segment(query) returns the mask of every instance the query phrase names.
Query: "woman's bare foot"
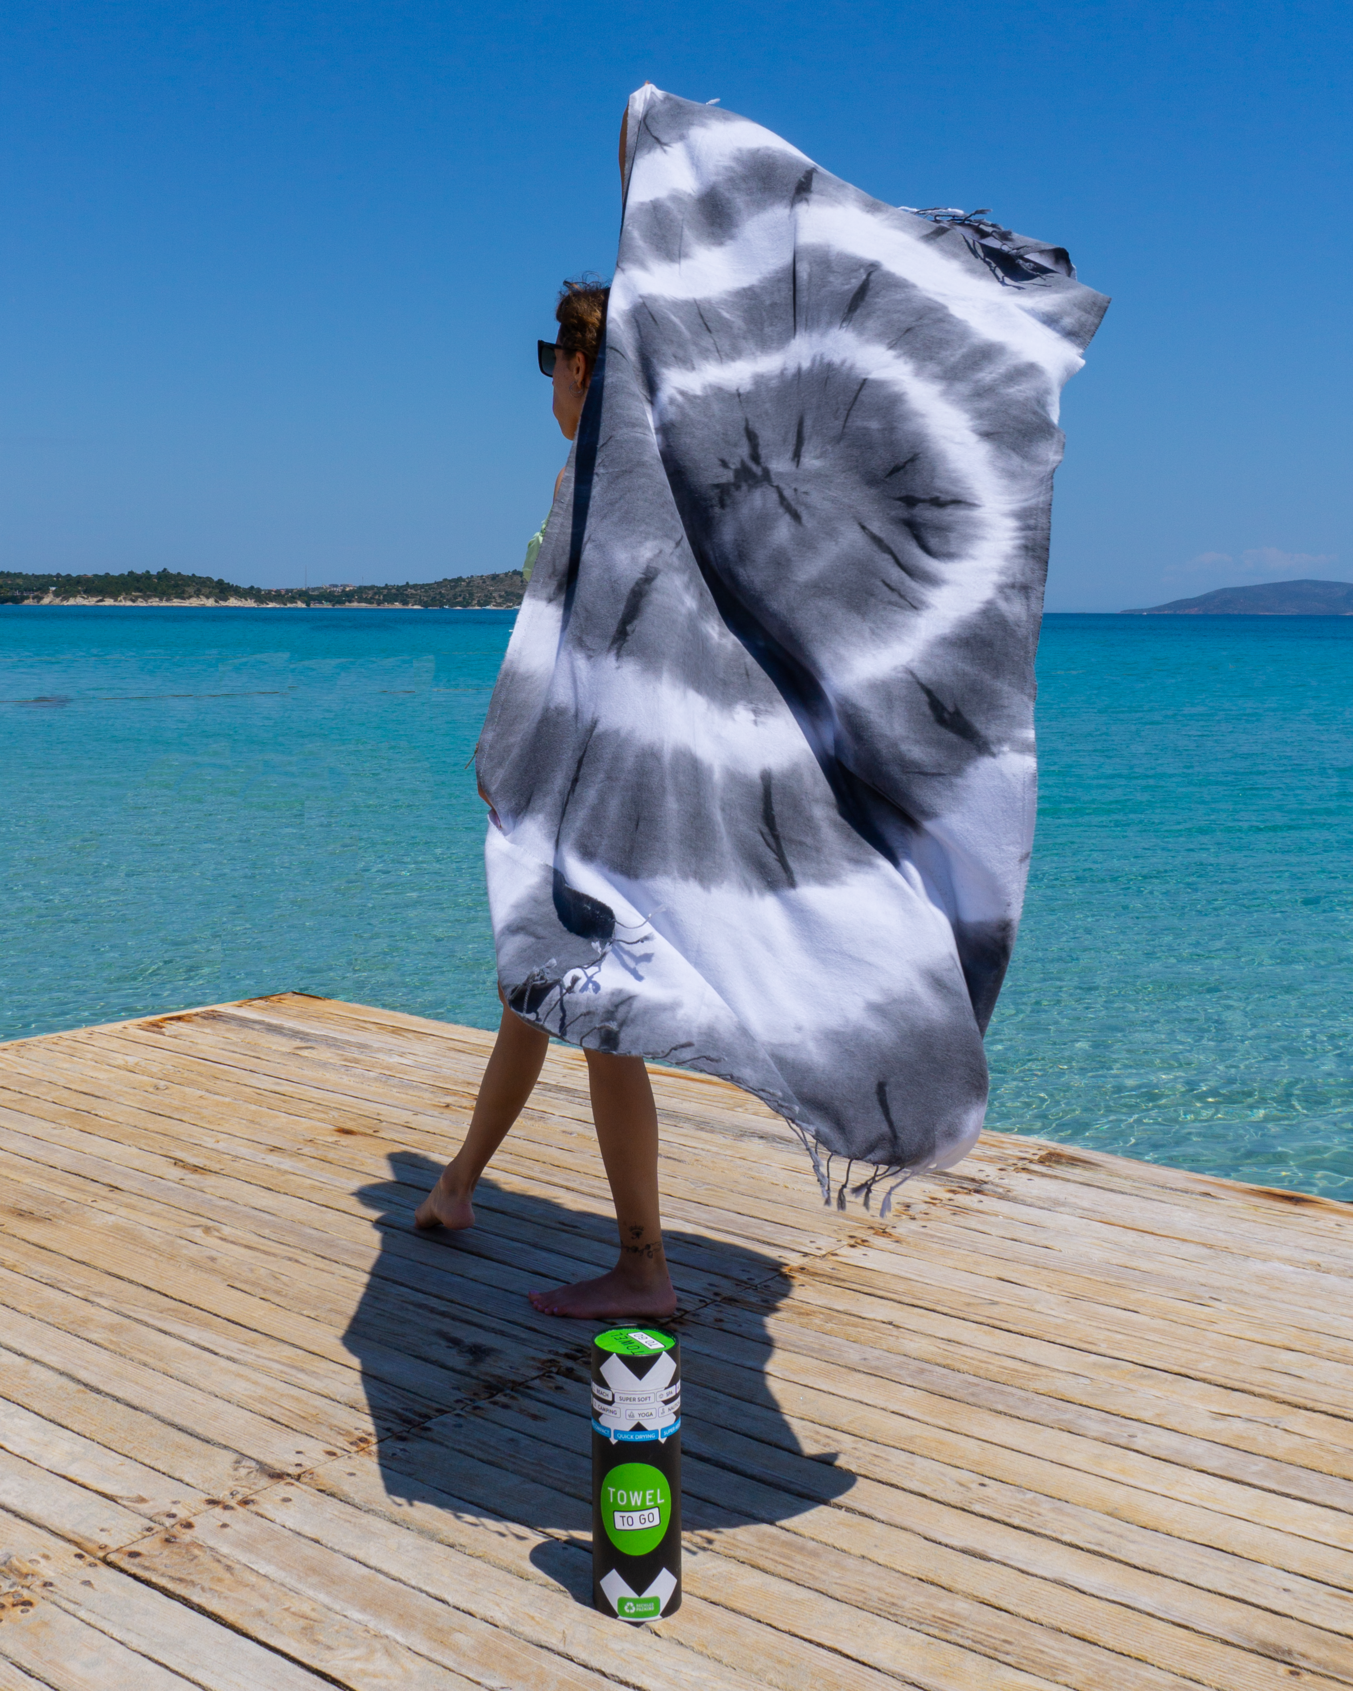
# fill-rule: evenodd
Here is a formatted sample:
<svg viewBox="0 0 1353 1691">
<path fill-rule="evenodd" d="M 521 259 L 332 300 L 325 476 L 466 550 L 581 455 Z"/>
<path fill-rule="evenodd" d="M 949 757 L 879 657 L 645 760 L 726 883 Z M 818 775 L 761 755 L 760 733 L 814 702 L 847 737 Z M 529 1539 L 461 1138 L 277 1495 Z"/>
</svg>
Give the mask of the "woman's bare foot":
<svg viewBox="0 0 1353 1691">
<path fill-rule="evenodd" d="M 415 1212 L 415 1227 L 421 1230 L 430 1230 L 443 1227 L 449 1230 L 462 1230 L 474 1226 L 475 1218 L 468 1192 L 463 1191 L 456 1182 L 449 1183 L 447 1177 L 450 1172 L 449 1167 L 442 1175 L 428 1196 Z"/>
<path fill-rule="evenodd" d="M 584 1319 L 669 1318 L 676 1312 L 677 1299 L 665 1265 L 655 1274 L 635 1275 L 622 1264 L 601 1276 L 541 1292 L 531 1292 L 527 1296 L 540 1313 Z"/>
</svg>

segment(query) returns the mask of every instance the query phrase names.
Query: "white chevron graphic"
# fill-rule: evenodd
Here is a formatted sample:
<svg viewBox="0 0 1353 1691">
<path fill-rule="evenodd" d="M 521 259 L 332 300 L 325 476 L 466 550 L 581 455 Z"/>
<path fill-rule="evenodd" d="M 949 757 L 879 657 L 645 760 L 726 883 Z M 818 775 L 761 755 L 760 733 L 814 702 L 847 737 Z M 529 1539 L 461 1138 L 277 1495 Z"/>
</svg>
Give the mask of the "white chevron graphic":
<svg viewBox="0 0 1353 1691">
<path fill-rule="evenodd" d="M 643 1600 L 658 1598 L 660 1615 L 665 1607 L 677 1583 L 670 1571 L 664 1568 L 659 1573 L 647 1590 L 641 1594 L 634 1592 L 618 1572 L 613 1569 L 600 1581 L 600 1588 L 618 1615 L 622 1598 Z"/>
<path fill-rule="evenodd" d="M 641 1379 L 634 1375 L 619 1355 L 611 1354 L 599 1371 L 617 1396 L 623 1391 L 626 1395 L 656 1396 L 674 1378 L 675 1368 L 670 1353 L 664 1353 Z"/>
</svg>

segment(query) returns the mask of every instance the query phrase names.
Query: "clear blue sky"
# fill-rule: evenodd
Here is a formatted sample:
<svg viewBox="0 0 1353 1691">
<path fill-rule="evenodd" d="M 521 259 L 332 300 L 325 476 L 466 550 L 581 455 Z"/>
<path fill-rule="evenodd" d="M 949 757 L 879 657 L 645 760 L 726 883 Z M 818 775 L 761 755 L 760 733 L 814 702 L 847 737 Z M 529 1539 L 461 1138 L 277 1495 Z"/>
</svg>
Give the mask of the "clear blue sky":
<svg viewBox="0 0 1353 1691">
<path fill-rule="evenodd" d="M 564 454 L 533 359 L 562 276 L 587 268 L 610 273 L 618 222 L 616 139 L 624 98 L 643 80 L 764 122 L 837 174 L 891 203 L 988 207 L 1014 229 L 1068 246 L 1083 278 L 1115 301 L 1065 402 L 1068 456 L 1059 474 L 1048 607 L 1107 610 L 1283 575 L 1353 579 L 1353 476 L 1349 468 L 1350 74 L 1353 8 L 1319 3 L 950 3 L 484 4 L 41 1 L 7 8 L 0 30 L 0 132 L 3 136 L 0 386 L 0 567 L 73 571 L 171 567 L 265 585 L 416 580 L 516 567 Z"/>
</svg>

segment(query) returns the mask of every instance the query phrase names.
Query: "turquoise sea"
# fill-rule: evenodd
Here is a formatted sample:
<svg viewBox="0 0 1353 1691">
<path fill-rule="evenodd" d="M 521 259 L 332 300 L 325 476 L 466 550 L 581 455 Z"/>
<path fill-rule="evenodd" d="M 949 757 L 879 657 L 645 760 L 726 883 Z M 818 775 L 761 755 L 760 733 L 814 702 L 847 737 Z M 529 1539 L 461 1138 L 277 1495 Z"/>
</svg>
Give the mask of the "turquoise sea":
<svg viewBox="0 0 1353 1691">
<path fill-rule="evenodd" d="M 0 607 L 0 1039 L 293 988 L 491 1027 L 497 1011 L 481 863 L 483 819 L 468 761 L 512 622 L 512 612 L 396 612 Z M 1042 799 L 1028 905 L 1014 965 L 989 1036 L 995 1127 L 1353 1201 L 1353 619 L 1050 617 L 1039 656 Z"/>
</svg>

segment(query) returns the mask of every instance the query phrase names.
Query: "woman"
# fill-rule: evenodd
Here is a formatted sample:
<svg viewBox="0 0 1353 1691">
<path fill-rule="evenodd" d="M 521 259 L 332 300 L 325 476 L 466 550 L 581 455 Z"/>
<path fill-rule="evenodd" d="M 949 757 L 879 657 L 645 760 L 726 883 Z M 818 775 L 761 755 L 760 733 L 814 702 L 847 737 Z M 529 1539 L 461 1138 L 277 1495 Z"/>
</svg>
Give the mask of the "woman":
<svg viewBox="0 0 1353 1691">
<path fill-rule="evenodd" d="M 657 1170 L 658 1126 L 652 1091 L 642 1058 L 586 1050 L 591 1100 L 601 1153 L 616 1209 L 620 1248 L 616 1266 L 602 1276 L 528 1296 L 542 1313 L 593 1319 L 670 1316 L 677 1306 L 661 1239 Z M 474 1225 L 471 1195 L 481 1173 L 527 1103 L 540 1072 L 548 1045 L 548 1033 L 514 1014 L 504 1003 L 498 1036 L 484 1076 L 465 1142 L 414 1216 L 417 1227 L 460 1229 Z M 567 441 L 575 439 L 604 330 L 608 289 L 585 281 L 565 283 L 556 311 L 559 330 L 553 347 L 541 342 L 540 367 L 553 381 L 553 413 Z M 527 575 L 535 558 L 528 552 Z"/>
</svg>

